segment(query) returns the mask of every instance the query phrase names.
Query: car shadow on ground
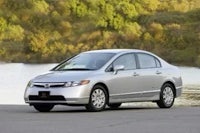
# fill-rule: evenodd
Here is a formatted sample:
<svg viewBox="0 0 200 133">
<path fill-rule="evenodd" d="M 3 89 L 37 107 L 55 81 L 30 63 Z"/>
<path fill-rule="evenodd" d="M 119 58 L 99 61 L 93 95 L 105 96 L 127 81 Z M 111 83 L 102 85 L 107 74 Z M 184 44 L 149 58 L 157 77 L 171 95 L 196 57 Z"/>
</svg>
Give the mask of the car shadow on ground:
<svg viewBox="0 0 200 133">
<path fill-rule="evenodd" d="M 122 106 L 118 108 L 113 109 L 113 108 L 106 107 L 105 110 L 98 112 L 93 112 L 87 111 L 85 107 L 79 106 L 65 106 L 57 105 L 49 112 L 43 112 L 46 113 L 100 113 L 105 112 L 128 111 L 148 110 L 156 110 L 160 109 L 159 107 L 155 106 Z M 35 110 L 33 106 L 25 105 L 0 105 L 0 112 L 15 113 L 43 113 L 41 112 L 37 112 L 39 111 Z M 172 107 L 175 108 L 177 107 Z"/>
<path fill-rule="evenodd" d="M 46 113 L 100 113 L 105 112 L 128 111 L 133 111 L 144 110 L 142 111 L 149 110 L 156 110 L 160 109 L 161 110 L 159 107 L 155 106 L 126 106 L 122 106 L 118 108 L 114 109 L 107 107 L 103 111 L 99 112 L 91 112 L 86 110 L 85 107 L 79 106 L 80 107 L 67 106 L 63 106 L 57 105 L 59 106 L 55 106 L 50 112 L 43 112 Z M 42 113 L 35 110 L 32 106 L 26 105 L 0 105 L 0 112 L 13 113 Z M 175 108 L 177 107 L 172 107 Z"/>
<path fill-rule="evenodd" d="M 101 113 L 99 112 L 92 112 L 88 111 L 83 107 L 67 107 L 67 109 L 64 107 L 60 108 L 56 108 L 56 107 L 50 112 L 47 113 Z M 101 111 L 102 112 L 111 112 L 122 111 L 127 110 L 125 111 L 130 110 L 134 111 L 143 110 L 151 110 L 160 109 L 157 107 L 123 107 L 115 108 L 115 109 L 107 107 L 105 110 Z"/>
</svg>

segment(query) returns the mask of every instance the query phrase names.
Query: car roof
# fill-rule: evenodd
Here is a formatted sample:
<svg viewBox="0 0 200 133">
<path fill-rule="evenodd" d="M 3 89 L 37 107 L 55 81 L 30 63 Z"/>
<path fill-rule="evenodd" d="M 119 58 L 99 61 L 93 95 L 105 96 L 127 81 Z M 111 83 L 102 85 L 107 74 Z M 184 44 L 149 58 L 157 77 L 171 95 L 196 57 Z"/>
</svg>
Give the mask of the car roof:
<svg viewBox="0 0 200 133">
<path fill-rule="evenodd" d="M 100 50 L 97 50 L 87 51 L 83 53 L 107 53 L 120 54 L 135 52 L 135 53 L 140 52 L 152 55 L 158 59 L 162 62 L 163 66 L 169 66 L 169 64 L 164 60 L 158 56 L 150 52 L 144 50 L 134 49 L 104 49 Z"/>
<path fill-rule="evenodd" d="M 146 51 L 135 49 L 103 49 L 101 50 L 97 50 L 87 51 L 83 53 L 115 53 L 118 54 L 116 53 L 129 52 L 148 52 Z"/>
</svg>

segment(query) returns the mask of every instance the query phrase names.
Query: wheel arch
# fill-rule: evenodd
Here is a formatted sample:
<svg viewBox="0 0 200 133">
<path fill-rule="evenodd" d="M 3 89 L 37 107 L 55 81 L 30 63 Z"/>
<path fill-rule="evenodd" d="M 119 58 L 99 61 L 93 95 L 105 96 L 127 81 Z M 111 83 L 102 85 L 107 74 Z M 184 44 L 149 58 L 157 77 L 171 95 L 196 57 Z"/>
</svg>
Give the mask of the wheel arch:
<svg viewBox="0 0 200 133">
<path fill-rule="evenodd" d="M 107 105 L 109 102 L 109 90 L 106 84 L 102 82 L 97 82 L 99 83 L 94 84 L 92 88 L 97 85 L 100 85 L 104 87 L 107 94 Z M 91 90 L 90 95 L 92 91 L 93 90 Z"/>
<path fill-rule="evenodd" d="M 175 84 L 171 81 L 168 81 L 164 82 L 162 86 L 166 85 L 164 84 L 168 84 L 172 85 L 175 97 L 176 97 L 176 89 Z"/>
</svg>

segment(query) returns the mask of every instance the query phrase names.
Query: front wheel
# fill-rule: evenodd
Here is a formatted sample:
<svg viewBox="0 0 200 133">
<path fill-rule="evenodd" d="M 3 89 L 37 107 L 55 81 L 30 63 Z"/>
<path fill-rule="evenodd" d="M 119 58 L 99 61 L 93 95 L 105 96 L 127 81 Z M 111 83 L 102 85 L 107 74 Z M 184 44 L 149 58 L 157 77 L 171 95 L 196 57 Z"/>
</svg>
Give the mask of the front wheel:
<svg viewBox="0 0 200 133">
<path fill-rule="evenodd" d="M 92 91 L 90 95 L 89 103 L 90 104 L 86 105 L 86 109 L 89 111 L 102 111 L 105 107 L 108 99 L 108 95 L 105 89 L 102 85 L 95 85 L 92 90 Z"/>
<path fill-rule="evenodd" d="M 161 108 L 169 108 L 173 106 L 175 98 L 175 92 L 174 94 L 175 89 L 174 91 L 175 88 L 170 84 L 167 83 L 163 85 L 161 89 L 160 95 L 160 99 L 161 100 L 157 101 L 157 105 Z"/>
<path fill-rule="evenodd" d="M 54 105 L 50 104 L 34 104 L 33 106 L 37 111 L 42 112 L 48 112 L 53 109 Z"/>
</svg>

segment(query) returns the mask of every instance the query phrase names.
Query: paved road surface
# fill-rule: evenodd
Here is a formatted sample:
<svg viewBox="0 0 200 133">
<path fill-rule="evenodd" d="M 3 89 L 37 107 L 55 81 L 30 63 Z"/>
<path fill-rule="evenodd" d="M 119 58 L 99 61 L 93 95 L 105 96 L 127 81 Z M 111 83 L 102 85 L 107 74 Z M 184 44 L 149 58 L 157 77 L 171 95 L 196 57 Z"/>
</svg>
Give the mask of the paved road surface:
<svg viewBox="0 0 200 133">
<path fill-rule="evenodd" d="M 200 107 L 175 107 L 171 109 L 160 109 L 156 107 L 150 107 L 146 108 L 142 107 L 124 107 L 117 110 L 112 110 L 108 109 L 102 112 L 96 113 L 86 112 L 84 108 L 80 107 L 70 107 L 60 106 L 55 108 L 52 112 L 46 113 L 38 113 L 32 108 L 28 106 L 22 105 L 0 105 L 0 133 L 171 133 L 200 133 Z"/>
</svg>

